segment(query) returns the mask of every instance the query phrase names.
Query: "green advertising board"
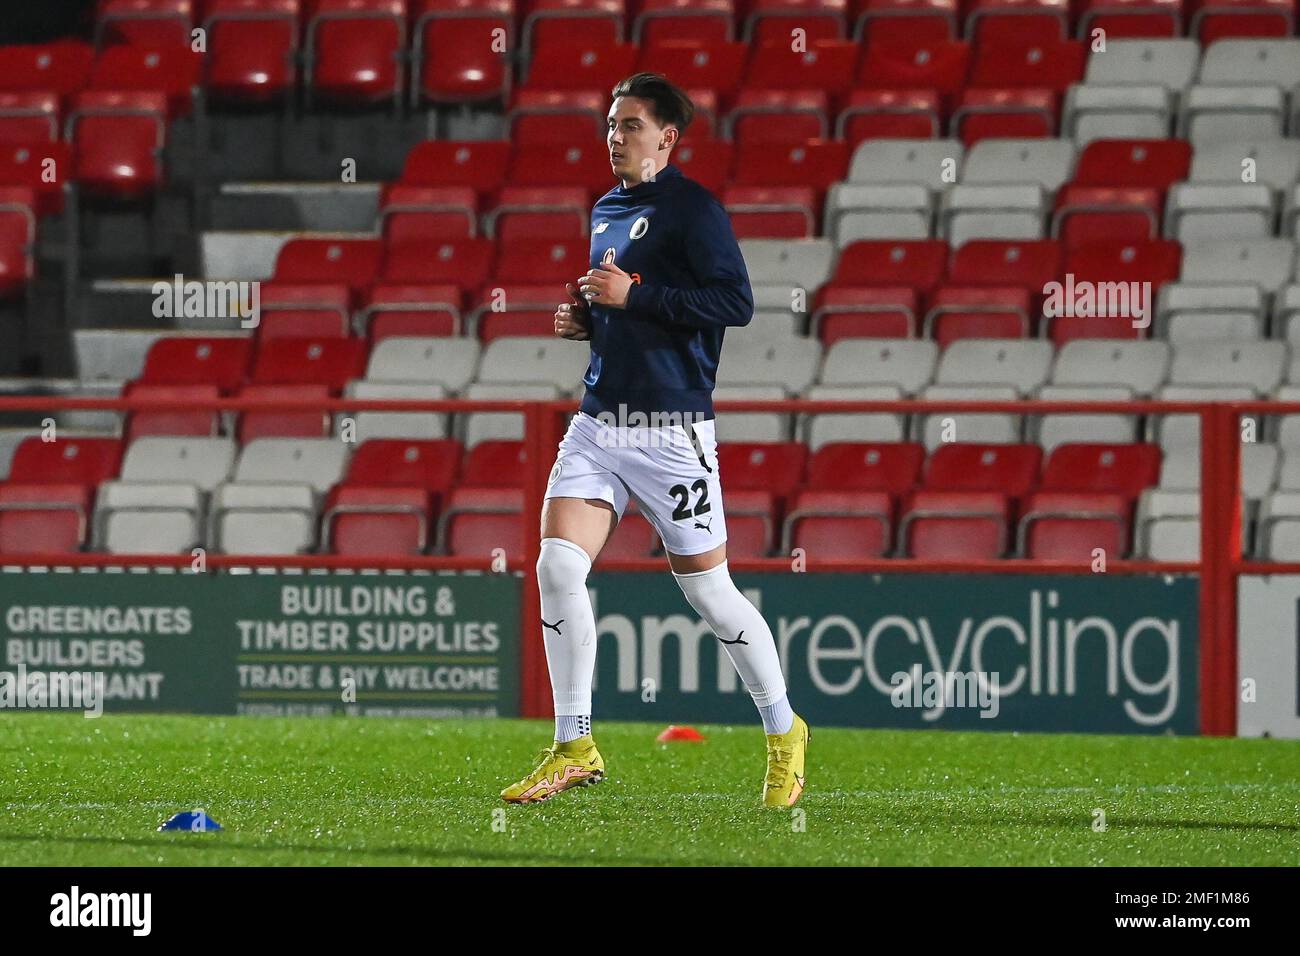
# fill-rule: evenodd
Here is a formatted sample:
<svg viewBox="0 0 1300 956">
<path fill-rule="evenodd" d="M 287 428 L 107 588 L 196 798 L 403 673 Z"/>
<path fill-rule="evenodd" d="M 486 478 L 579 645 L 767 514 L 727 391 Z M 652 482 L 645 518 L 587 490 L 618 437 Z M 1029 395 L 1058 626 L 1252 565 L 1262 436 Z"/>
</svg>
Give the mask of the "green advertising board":
<svg viewBox="0 0 1300 956">
<path fill-rule="evenodd" d="M 483 717 L 518 713 L 519 581 L 510 575 L 409 573 L 210 573 L 7 569 L 0 577 L 0 682 L 56 673 L 103 674 L 103 710 L 228 714 Z"/>
<path fill-rule="evenodd" d="M 736 583 L 760 609 L 773 631 L 794 708 L 815 725 L 1039 731 L 1166 733 L 1192 734 L 1198 731 L 1197 583 L 1194 577 L 1094 575 L 886 575 L 789 573 L 735 575 Z M 754 722 L 754 707 L 721 645 L 686 602 L 670 574 L 595 574 L 587 581 L 596 611 L 598 657 L 594 709 L 598 717 L 674 722 Z"/>
</svg>

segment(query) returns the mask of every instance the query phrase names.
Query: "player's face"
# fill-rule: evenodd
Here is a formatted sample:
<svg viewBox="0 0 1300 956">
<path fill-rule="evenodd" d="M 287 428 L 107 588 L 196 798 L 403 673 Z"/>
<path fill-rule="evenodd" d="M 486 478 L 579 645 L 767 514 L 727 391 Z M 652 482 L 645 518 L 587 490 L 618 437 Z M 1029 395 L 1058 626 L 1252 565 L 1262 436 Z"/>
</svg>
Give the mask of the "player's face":
<svg viewBox="0 0 1300 956">
<path fill-rule="evenodd" d="M 628 185 L 648 180 L 667 162 L 667 153 L 675 139 L 676 127 L 661 127 L 652 114 L 650 101 L 638 97 L 620 96 L 614 100 L 607 117 L 607 143 L 613 172 Z"/>
</svg>

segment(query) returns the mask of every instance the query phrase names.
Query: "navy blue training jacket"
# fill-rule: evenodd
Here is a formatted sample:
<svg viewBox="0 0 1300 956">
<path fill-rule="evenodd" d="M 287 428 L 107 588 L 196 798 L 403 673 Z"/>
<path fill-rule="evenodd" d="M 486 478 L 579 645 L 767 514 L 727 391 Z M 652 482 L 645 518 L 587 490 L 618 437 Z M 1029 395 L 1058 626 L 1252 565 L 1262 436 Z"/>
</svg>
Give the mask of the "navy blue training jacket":
<svg viewBox="0 0 1300 956">
<path fill-rule="evenodd" d="M 725 208 L 707 189 L 686 177 L 670 162 L 651 180 L 626 189 L 621 183 L 600 198 L 592 209 L 590 266 L 612 261 L 634 278 L 624 310 L 591 303 L 591 358 L 584 379 L 587 388 L 580 409 L 593 416 L 606 412 L 618 416 L 619 411 L 689 413 L 698 418 L 713 418 L 712 395 L 726 327 L 748 325 L 755 309 L 747 270 Z"/>
</svg>

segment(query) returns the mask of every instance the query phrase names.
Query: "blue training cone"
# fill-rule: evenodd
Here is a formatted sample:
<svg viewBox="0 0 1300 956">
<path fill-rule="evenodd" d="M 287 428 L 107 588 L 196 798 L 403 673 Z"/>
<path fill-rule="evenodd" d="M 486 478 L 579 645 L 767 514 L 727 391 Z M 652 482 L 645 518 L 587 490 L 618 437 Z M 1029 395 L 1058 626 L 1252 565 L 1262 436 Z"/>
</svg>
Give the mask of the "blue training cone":
<svg viewBox="0 0 1300 956">
<path fill-rule="evenodd" d="M 201 809 L 181 812 L 174 815 L 158 828 L 158 832 L 171 831 L 206 832 L 221 831 L 223 827 L 207 815 L 205 811 Z"/>
</svg>

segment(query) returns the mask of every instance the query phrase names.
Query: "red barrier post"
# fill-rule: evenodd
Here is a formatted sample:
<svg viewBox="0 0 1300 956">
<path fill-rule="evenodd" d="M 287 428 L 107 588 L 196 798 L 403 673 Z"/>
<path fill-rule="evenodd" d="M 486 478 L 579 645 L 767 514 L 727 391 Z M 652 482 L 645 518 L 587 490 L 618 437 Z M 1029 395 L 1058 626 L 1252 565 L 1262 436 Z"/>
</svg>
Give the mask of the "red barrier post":
<svg viewBox="0 0 1300 956">
<path fill-rule="evenodd" d="M 1221 736 L 1235 734 L 1236 634 L 1236 576 L 1241 557 L 1241 496 L 1240 411 L 1236 405 L 1222 404 L 1203 407 L 1201 414 L 1200 636 L 1200 714 L 1202 734 Z"/>
</svg>

